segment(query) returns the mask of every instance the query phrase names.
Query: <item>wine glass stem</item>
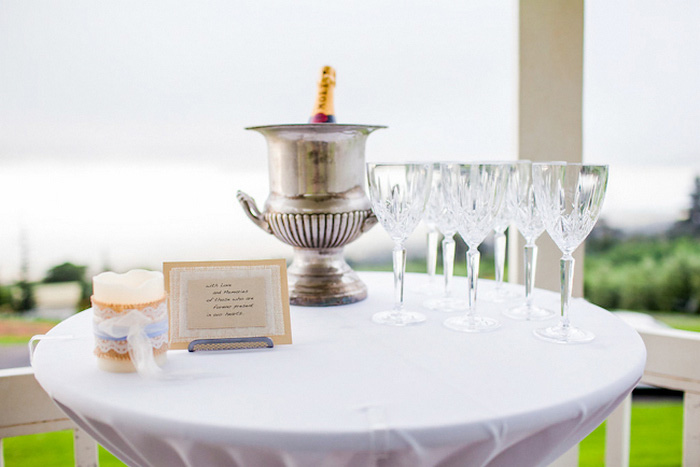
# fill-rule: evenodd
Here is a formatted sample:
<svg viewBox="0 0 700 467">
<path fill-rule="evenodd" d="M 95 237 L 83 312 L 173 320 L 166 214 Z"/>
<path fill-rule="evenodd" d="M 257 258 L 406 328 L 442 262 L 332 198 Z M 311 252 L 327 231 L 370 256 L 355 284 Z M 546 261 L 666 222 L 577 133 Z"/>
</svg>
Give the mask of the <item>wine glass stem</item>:
<svg viewBox="0 0 700 467">
<path fill-rule="evenodd" d="M 471 315 L 474 313 L 477 291 L 477 284 L 479 269 L 479 264 L 480 254 L 477 248 L 469 247 L 466 254 L 468 291 L 468 314 Z"/>
<path fill-rule="evenodd" d="M 574 258 L 569 254 L 565 254 L 561 259 L 560 268 L 561 290 L 561 326 L 566 329 L 569 327 L 569 311 L 573 285 L 574 263 Z"/>
<path fill-rule="evenodd" d="M 505 233 L 496 231 L 494 237 L 494 247 L 495 269 L 496 291 L 500 290 L 504 279 L 505 260 L 506 250 L 506 237 Z"/>
<path fill-rule="evenodd" d="M 534 285 L 536 271 L 537 251 L 537 246 L 533 243 L 524 245 L 524 267 L 526 308 L 531 308 L 533 300 L 532 297 L 532 292 Z"/>
<path fill-rule="evenodd" d="M 402 243 L 397 242 L 394 247 L 392 255 L 393 255 L 394 288 L 394 311 L 402 311 L 404 306 L 404 279 L 406 263 L 406 250 Z"/>
<path fill-rule="evenodd" d="M 444 284 L 445 287 L 444 292 L 444 297 L 449 298 L 452 293 L 452 281 L 454 270 L 455 243 L 453 235 L 445 235 L 445 236 L 442 242 L 443 262 Z"/>
<path fill-rule="evenodd" d="M 428 246 L 427 253 L 427 273 L 431 282 L 434 280 L 436 273 L 438 247 L 439 233 L 435 228 L 428 230 L 427 239 Z"/>
</svg>

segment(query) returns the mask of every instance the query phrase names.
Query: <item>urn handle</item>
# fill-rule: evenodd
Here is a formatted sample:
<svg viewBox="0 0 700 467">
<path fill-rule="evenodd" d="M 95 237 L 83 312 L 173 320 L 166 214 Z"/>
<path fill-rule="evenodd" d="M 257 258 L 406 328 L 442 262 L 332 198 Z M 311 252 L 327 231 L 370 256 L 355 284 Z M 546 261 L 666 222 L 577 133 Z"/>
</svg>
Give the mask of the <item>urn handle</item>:
<svg viewBox="0 0 700 467">
<path fill-rule="evenodd" d="M 368 215 L 364 220 L 360 229 L 362 233 L 364 233 L 368 231 L 376 224 L 377 224 L 378 220 L 376 216 L 372 210 L 370 210 Z"/>
<path fill-rule="evenodd" d="M 247 216 L 259 227 L 271 235 L 272 231 L 268 223 L 258 208 L 253 198 L 247 194 L 239 190 L 237 193 L 237 199 L 243 208 Z"/>
</svg>

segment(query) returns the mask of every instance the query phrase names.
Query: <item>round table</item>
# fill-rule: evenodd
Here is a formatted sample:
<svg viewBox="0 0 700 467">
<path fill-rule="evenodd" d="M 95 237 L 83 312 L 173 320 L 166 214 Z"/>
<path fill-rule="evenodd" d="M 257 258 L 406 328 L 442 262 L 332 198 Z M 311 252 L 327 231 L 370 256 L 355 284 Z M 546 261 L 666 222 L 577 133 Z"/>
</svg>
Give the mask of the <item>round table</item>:
<svg viewBox="0 0 700 467">
<path fill-rule="evenodd" d="M 553 322 L 514 321 L 499 315 L 506 304 L 478 303 L 480 313 L 500 318 L 504 325 L 490 333 L 468 334 L 451 331 L 441 324 L 451 313 L 424 310 L 428 322 L 410 327 L 388 327 L 371 322 L 372 313 L 391 308 L 393 280 L 391 273 L 360 273 L 369 290 L 369 298 L 357 304 L 326 308 L 291 307 L 293 344 L 267 349 L 220 352 L 169 351 L 164 380 L 145 379 L 138 375 L 101 372 L 92 353 L 91 310 L 83 311 L 57 325 L 36 348 L 33 365 L 38 382 L 69 416 L 100 443 L 129 465 L 147 466 L 258 465 L 263 466 L 470 465 L 547 465 L 582 439 L 603 421 L 636 384 L 643 373 L 646 351 L 638 334 L 614 315 L 581 299 L 573 299 L 572 322 L 597 334 L 593 342 L 581 345 L 559 345 L 536 339 L 531 330 Z M 425 275 L 407 274 L 405 306 L 419 309 L 425 297 L 414 293 L 427 280 Z M 558 294 L 536 289 L 535 303 L 557 309 Z M 458 295 L 464 293 L 466 282 L 459 277 L 454 285 Z M 491 281 L 479 281 L 479 294 L 494 287 Z M 506 284 L 507 289 L 521 291 L 523 287 Z"/>
</svg>

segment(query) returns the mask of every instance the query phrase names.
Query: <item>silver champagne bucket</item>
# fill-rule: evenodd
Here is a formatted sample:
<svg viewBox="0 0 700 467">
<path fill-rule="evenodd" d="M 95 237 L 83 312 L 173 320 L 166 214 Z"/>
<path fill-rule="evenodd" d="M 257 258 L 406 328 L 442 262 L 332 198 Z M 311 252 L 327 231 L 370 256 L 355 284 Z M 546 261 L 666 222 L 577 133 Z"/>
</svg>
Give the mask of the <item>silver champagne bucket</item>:
<svg viewBox="0 0 700 467">
<path fill-rule="evenodd" d="M 369 134 L 385 126 L 326 124 L 294 124 L 261 126 L 246 128 L 264 134 L 268 145 L 270 192 L 262 212 L 258 209 L 254 200 L 239 190 L 237 197 L 248 217 L 263 230 L 294 247 L 294 259 L 288 270 L 291 304 L 305 306 L 330 306 L 354 303 L 367 297 L 367 288 L 343 258 L 343 248 L 377 223 L 364 190 L 365 170 L 365 143 Z"/>
</svg>

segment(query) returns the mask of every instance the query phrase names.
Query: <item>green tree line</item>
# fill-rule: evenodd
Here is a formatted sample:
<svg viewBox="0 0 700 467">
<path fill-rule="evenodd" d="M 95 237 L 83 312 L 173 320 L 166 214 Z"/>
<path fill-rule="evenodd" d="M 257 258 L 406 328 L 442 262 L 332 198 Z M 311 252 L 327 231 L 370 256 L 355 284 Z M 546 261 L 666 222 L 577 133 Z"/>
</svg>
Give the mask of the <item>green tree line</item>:
<svg viewBox="0 0 700 467">
<path fill-rule="evenodd" d="M 34 308 L 35 304 L 33 296 L 33 289 L 36 284 L 22 280 L 14 284 L 10 285 L 0 285 L 0 310 L 22 312 Z M 78 282 L 82 289 L 80 306 L 85 305 L 91 294 L 91 283 L 86 277 L 87 267 L 66 262 L 51 268 L 40 283 L 45 283 Z"/>
<path fill-rule="evenodd" d="M 603 249 L 588 248 L 585 261 L 584 294 L 588 300 L 607 309 L 619 309 L 643 311 L 679 311 L 693 313 L 700 313 L 700 241 L 696 238 L 688 236 L 672 238 L 630 238 L 622 241 L 608 242 Z"/>
</svg>

